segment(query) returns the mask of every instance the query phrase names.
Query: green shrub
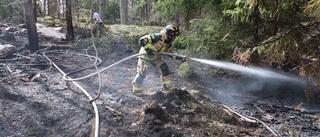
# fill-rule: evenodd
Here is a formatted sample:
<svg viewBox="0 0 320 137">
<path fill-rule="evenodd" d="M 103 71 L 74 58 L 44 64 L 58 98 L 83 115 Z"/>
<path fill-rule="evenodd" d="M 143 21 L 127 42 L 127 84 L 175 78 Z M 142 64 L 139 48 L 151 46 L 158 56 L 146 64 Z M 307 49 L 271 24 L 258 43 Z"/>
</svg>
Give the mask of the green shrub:
<svg viewBox="0 0 320 137">
<path fill-rule="evenodd" d="M 110 53 L 113 51 L 111 44 L 111 42 L 110 38 L 106 37 L 102 37 L 104 38 L 95 38 L 85 39 L 79 42 L 75 43 L 75 46 L 78 48 L 82 49 L 86 49 L 90 47 L 92 50 L 93 42 L 94 44 L 94 45 L 97 49 L 99 53 L 99 54 L 103 54 Z"/>
<path fill-rule="evenodd" d="M 179 76 L 183 78 L 190 78 L 194 73 L 194 66 L 189 62 L 185 62 L 183 63 L 179 66 L 178 75 Z"/>
</svg>

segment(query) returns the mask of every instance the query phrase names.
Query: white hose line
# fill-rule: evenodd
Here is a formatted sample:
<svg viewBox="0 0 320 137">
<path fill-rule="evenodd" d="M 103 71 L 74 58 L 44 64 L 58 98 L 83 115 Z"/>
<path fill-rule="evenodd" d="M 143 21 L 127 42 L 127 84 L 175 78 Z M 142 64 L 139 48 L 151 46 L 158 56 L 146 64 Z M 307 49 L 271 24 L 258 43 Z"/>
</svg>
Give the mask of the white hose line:
<svg viewBox="0 0 320 137">
<path fill-rule="evenodd" d="M 121 60 L 110 65 L 106 67 L 95 72 L 88 75 L 77 78 L 71 78 L 66 76 L 68 75 L 64 75 L 63 78 L 64 80 L 69 81 L 76 81 L 84 79 L 95 75 L 102 72 L 103 71 L 104 71 L 122 62 L 134 57 L 146 54 L 147 53 L 137 53 L 139 54 L 135 54 L 122 59 Z"/>
<path fill-rule="evenodd" d="M 102 82 L 100 73 L 98 73 L 98 80 L 99 84 L 98 89 L 98 95 L 94 98 L 90 100 L 90 103 L 96 100 L 100 97 L 101 94 Z M 99 71 L 99 69 L 97 65 L 98 64 L 102 62 L 101 61 L 98 57 L 98 53 L 94 42 L 93 43 L 93 47 L 95 51 L 95 55 L 94 66 L 97 71 Z M 88 51 L 90 47 L 87 49 L 86 50 L 86 54 L 90 59 L 92 61 L 93 63 L 93 61 L 89 54 L 88 55 Z M 99 60 L 99 63 L 98 62 Z"/>
<path fill-rule="evenodd" d="M 135 54 L 122 59 L 121 60 L 114 63 L 108 66 L 97 71 L 93 73 L 89 74 L 88 75 L 77 78 L 71 78 L 66 75 L 63 76 L 63 79 L 67 81 L 76 81 L 84 79 L 95 75 L 101 73 L 101 72 L 106 70 L 114 66 L 131 58 L 139 56 L 146 54 L 148 53 L 137 53 L 139 54 Z M 185 57 L 184 55 L 174 54 L 175 53 L 161 52 L 154 52 L 154 54 L 168 55 L 173 56 Z"/>
<path fill-rule="evenodd" d="M 95 137 L 98 137 L 99 135 L 99 114 L 97 106 L 95 102 L 93 100 L 92 105 L 93 106 L 95 113 Z M 89 93 L 75 81 L 70 81 L 79 88 L 91 101 L 93 99 Z M 46 59 L 47 57 L 48 62 L 49 60 L 51 64 L 52 63 L 53 66 L 61 73 L 65 76 L 67 74 L 61 70 L 52 60 L 45 55 L 46 52 L 43 53 L 43 54 Z"/>
</svg>

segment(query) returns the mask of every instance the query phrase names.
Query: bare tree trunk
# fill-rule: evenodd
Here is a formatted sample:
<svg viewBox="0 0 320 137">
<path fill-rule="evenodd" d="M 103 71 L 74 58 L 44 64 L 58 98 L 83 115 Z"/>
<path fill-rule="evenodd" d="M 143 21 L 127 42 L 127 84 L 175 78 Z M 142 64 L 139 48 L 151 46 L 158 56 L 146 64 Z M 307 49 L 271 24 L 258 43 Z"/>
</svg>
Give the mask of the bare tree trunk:
<svg viewBox="0 0 320 137">
<path fill-rule="evenodd" d="M 128 0 L 120 0 L 120 10 L 121 24 L 127 24 L 128 22 Z"/>
<path fill-rule="evenodd" d="M 58 16 L 58 9 L 57 11 L 58 7 L 58 1 L 60 0 L 51 0 L 53 3 L 53 9 L 52 7 L 53 14 L 52 12 L 53 16 L 51 16 L 57 18 Z"/>
<path fill-rule="evenodd" d="M 135 0 L 131 0 L 131 9 L 133 9 L 136 5 Z"/>
<path fill-rule="evenodd" d="M 277 8 L 276 9 L 271 13 L 273 13 L 272 22 L 272 32 L 271 32 L 274 37 L 278 32 L 278 25 L 279 13 L 279 11 L 280 13 L 279 8 Z M 279 4 L 278 1 L 275 1 L 275 5 L 277 5 L 277 7 L 278 7 Z"/>
<path fill-rule="evenodd" d="M 279 14 L 279 10 L 278 9 L 274 12 L 272 20 L 272 35 L 275 36 L 278 32 L 278 22 Z"/>
<path fill-rule="evenodd" d="M 59 6 L 62 6 L 62 15 L 60 16 L 65 17 L 66 17 L 66 12 L 65 14 L 66 8 L 65 10 L 66 6 L 65 3 L 66 5 L 66 0 L 61 0 L 61 5 Z M 71 10 L 71 12 L 72 12 L 72 11 Z"/>
<path fill-rule="evenodd" d="M 47 14 L 47 0 L 43 0 L 43 16 L 46 16 Z"/>
<path fill-rule="evenodd" d="M 51 2 L 49 2 L 49 0 L 47 2 L 47 14 L 48 16 L 52 16 L 52 7 L 53 3 Z"/>
<path fill-rule="evenodd" d="M 191 23 L 189 22 L 191 19 L 191 17 L 192 19 L 191 14 L 189 10 L 186 14 L 186 15 L 183 21 L 186 25 L 185 28 L 186 30 L 190 30 Z"/>
<path fill-rule="evenodd" d="M 58 8 L 58 2 L 57 1 L 59 0 L 49 0 L 51 1 L 48 0 L 48 15 L 54 18 L 58 17 L 58 13 L 57 8 L 58 10 L 57 6 Z"/>
<path fill-rule="evenodd" d="M 38 37 L 37 31 L 34 18 L 36 18 L 35 17 L 32 6 L 32 0 L 27 0 L 23 2 L 24 6 L 25 22 L 27 27 L 28 33 L 28 37 L 29 43 L 28 48 L 31 52 L 35 52 L 35 51 L 39 50 L 39 46 Z"/>
<path fill-rule="evenodd" d="M 180 23 L 180 15 L 177 11 L 175 14 L 175 24 L 179 25 Z"/>
<path fill-rule="evenodd" d="M 80 22 L 80 19 L 84 17 L 85 15 L 80 14 L 84 12 L 82 10 L 81 12 L 80 6 L 78 6 L 77 10 L 76 11 L 77 18 L 77 22 Z M 81 4 L 81 1 L 79 0 L 78 3 L 78 5 L 82 5 Z"/>
<path fill-rule="evenodd" d="M 106 8 L 106 0 L 101 0 L 99 11 L 101 19 L 104 21 L 102 22 L 105 22 L 104 19 Z"/>
<path fill-rule="evenodd" d="M 149 22 L 150 20 L 150 14 L 151 4 L 149 0 L 147 0 L 147 2 L 145 6 L 146 6 L 145 17 L 145 21 Z"/>
<path fill-rule="evenodd" d="M 76 0 L 78 1 L 72 1 L 72 7 L 76 7 L 77 8 L 72 8 L 72 17 L 76 20 L 73 20 L 75 26 L 78 26 L 80 21 L 80 17 L 84 16 L 86 15 L 82 15 L 80 11 L 81 0 Z"/>
<path fill-rule="evenodd" d="M 174 16 L 175 20 L 175 24 L 179 25 L 180 23 L 180 15 L 176 8 L 175 9 L 175 15 Z M 176 5 L 176 2 L 173 4 Z"/>
<path fill-rule="evenodd" d="M 14 10 L 11 4 L 7 6 L 9 6 L 9 15 L 10 19 L 13 19 L 13 16 Z M 7 0 L 6 3 L 10 3 L 10 0 Z"/>
<path fill-rule="evenodd" d="M 145 15 L 146 10 L 146 6 L 142 6 L 141 10 L 139 11 L 140 15 L 137 16 L 140 16 L 141 14 L 142 21 L 146 20 Z"/>
<path fill-rule="evenodd" d="M 73 43 L 74 41 L 74 33 L 73 29 L 72 16 L 72 4 L 71 0 L 66 0 L 66 18 L 67 30 L 67 34 L 66 36 L 67 40 Z"/>
<path fill-rule="evenodd" d="M 56 3 L 57 7 L 56 5 L 57 14 L 57 18 L 60 19 L 61 19 L 60 16 L 61 18 L 60 13 L 60 0 L 58 0 L 56 1 L 57 5 Z"/>
</svg>

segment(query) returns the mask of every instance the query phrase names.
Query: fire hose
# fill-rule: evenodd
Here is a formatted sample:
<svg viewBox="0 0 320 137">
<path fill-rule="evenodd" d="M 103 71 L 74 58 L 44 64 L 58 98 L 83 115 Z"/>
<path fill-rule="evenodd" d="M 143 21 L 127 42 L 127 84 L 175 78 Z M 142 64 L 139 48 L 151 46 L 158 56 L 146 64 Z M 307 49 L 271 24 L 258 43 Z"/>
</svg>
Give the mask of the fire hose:
<svg viewBox="0 0 320 137">
<path fill-rule="evenodd" d="M 88 67 L 82 69 L 67 73 L 60 69 L 58 65 L 53 62 L 47 55 L 47 54 L 54 53 L 60 53 L 58 52 L 48 52 L 48 51 L 43 53 L 44 57 L 61 73 L 63 74 L 63 79 L 66 81 L 70 81 L 78 87 L 90 100 L 90 102 L 93 106 L 95 113 L 95 137 L 98 137 L 99 127 L 99 114 L 97 106 L 95 102 L 94 101 L 99 98 L 100 94 L 100 91 L 97 97 L 93 98 L 92 97 L 89 93 L 76 82 L 77 80 L 81 80 L 98 74 L 112 67 L 130 59 L 134 57 L 140 56 L 145 54 L 147 53 L 140 53 L 129 56 L 118 61 L 106 67 L 99 70 L 97 67 L 97 70 L 97 71 L 88 75 L 77 78 L 70 78 L 69 75 L 73 74 L 78 73 L 87 69 L 94 67 L 96 67 L 102 62 L 100 59 L 94 56 L 86 55 L 87 56 L 92 60 L 92 58 L 95 58 L 98 63 L 95 62 L 96 65 Z M 175 56 L 183 58 L 191 59 L 193 59 L 188 56 L 181 55 L 172 53 L 162 52 L 156 52 L 153 54 L 159 54 L 164 55 Z M 80 55 L 84 55 L 82 54 L 77 54 Z M 76 54 L 78 53 L 73 53 Z"/>
<path fill-rule="evenodd" d="M 99 127 L 99 114 L 97 106 L 95 102 L 90 102 L 92 105 L 94 109 L 95 115 L 95 137 L 98 137 Z M 52 53 L 57 53 L 59 52 L 44 52 L 43 54 L 46 59 L 61 73 L 64 75 L 66 75 L 66 73 L 62 70 L 60 69 L 58 65 L 53 62 L 47 55 L 49 53 L 49 54 Z M 70 81 L 74 84 L 91 100 L 93 100 L 93 99 L 90 94 L 75 81 Z M 98 62 L 98 64 L 102 63 L 100 59 L 93 56 L 87 55 L 85 56 L 89 56 L 91 58 L 96 58 L 96 59 Z M 82 71 L 86 69 L 90 68 L 92 67 L 87 67 L 89 68 L 85 68 L 77 71 L 78 72 Z M 81 55 L 83 54 L 79 54 L 77 55 Z M 75 73 L 74 71 L 73 73 Z"/>
<path fill-rule="evenodd" d="M 135 54 L 122 59 L 106 67 L 101 69 L 96 72 L 92 73 L 88 75 L 77 78 L 71 78 L 67 76 L 69 75 L 64 75 L 63 78 L 64 80 L 69 81 L 76 81 L 80 80 L 93 76 L 106 70 L 114 66 L 119 64 L 132 58 L 135 57 L 147 54 L 148 53 L 137 53 L 139 54 Z M 172 53 L 164 52 L 156 52 L 153 54 L 159 54 L 164 55 L 175 56 L 183 58 L 185 58 L 185 57 L 191 60 L 194 60 L 188 56 Z"/>
</svg>

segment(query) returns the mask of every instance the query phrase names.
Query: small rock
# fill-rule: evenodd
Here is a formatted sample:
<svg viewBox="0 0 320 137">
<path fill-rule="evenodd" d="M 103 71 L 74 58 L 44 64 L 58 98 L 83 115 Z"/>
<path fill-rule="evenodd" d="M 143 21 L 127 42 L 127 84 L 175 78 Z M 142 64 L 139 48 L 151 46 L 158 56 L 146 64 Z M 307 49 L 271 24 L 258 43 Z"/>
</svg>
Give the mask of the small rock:
<svg viewBox="0 0 320 137">
<path fill-rule="evenodd" d="M 9 66 L 3 66 L 5 67 L 0 67 L 0 77 L 4 77 L 9 75 L 13 72 L 12 71 Z"/>
<path fill-rule="evenodd" d="M 23 34 L 27 34 L 28 30 L 27 32 L 27 29 L 22 29 L 19 31 Z"/>
<path fill-rule="evenodd" d="M 19 24 L 18 27 L 22 28 L 26 28 L 26 24 Z"/>
<path fill-rule="evenodd" d="M 15 37 L 13 33 L 5 33 L 1 35 L 0 34 L 0 39 L 4 39 L 2 40 L 10 42 L 15 42 L 16 41 Z"/>
<path fill-rule="evenodd" d="M 0 28 L 8 27 L 8 25 L 4 24 L 0 24 Z"/>
<path fill-rule="evenodd" d="M 39 81 L 42 79 L 42 75 L 41 74 L 37 74 L 29 80 L 32 82 Z"/>
<path fill-rule="evenodd" d="M 18 31 L 18 29 L 14 27 L 8 27 L 3 30 L 6 32 L 14 32 Z"/>
<path fill-rule="evenodd" d="M 0 45 L 0 58 L 4 58 L 10 55 L 14 52 L 16 51 L 16 47 L 10 44 L 3 44 L 5 45 Z"/>
</svg>

